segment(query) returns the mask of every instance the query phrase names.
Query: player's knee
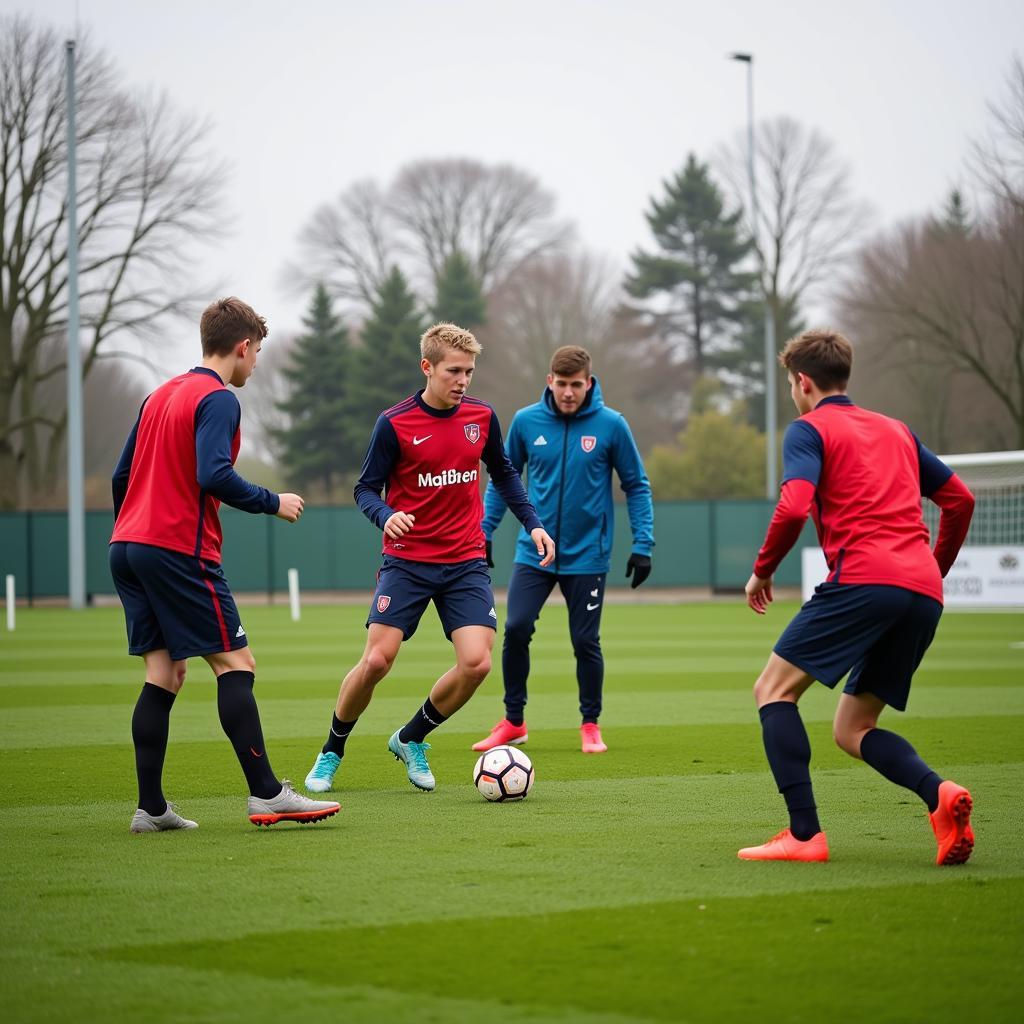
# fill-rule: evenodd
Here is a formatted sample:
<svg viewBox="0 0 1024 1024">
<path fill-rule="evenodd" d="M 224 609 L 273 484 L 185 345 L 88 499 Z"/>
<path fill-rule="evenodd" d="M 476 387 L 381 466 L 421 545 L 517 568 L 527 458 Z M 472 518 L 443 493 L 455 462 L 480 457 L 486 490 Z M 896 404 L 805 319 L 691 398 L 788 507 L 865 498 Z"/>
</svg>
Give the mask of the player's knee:
<svg viewBox="0 0 1024 1024">
<path fill-rule="evenodd" d="M 246 672 L 255 673 L 256 667 L 255 659 L 249 647 L 245 647 L 235 652 L 236 658 L 232 660 L 237 664 L 234 670 Z"/>
<path fill-rule="evenodd" d="M 382 678 L 389 672 L 395 657 L 390 651 L 379 647 L 372 647 L 366 653 L 363 660 L 367 676 L 375 682 Z"/>
<path fill-rule="evenodd" d="M 529 645 L 534 631 L 534 622 L 528 620 L 506 619 L 505 630 L 505 644 L 511 642 L 516 645 Z"/>
<path fill-rule="evenodd" d="M 592 661 L 598 661 L 602 659 L 602 652 L 599 639 L 595 638 L 584 640 L 575 640 L 573 643 L 574 656 L 579 660 Z"/>
<path fill-rule="evenodd" d="M 492 663 L 490 651 L 486 651 L 481 654 L 473 657 L 464 662 L 460 666 L 463 675 L 474 688 L 480 685 L 490 672 Z"/>
<path fill-rule="evenodd" d="M 186 676 L 187 664 L 184 660 L 174 664 L 172 671 L 172 692 L 177 693 L 183 686 Z"/>
<path fill-rule="evenodd" d="M 833 727 L 833 738 L 837 746 L 850 756 L 857 759 L 861 758 L 860 750 L 861 742 L 868 729 L 834 722 Z"/>
</svg>

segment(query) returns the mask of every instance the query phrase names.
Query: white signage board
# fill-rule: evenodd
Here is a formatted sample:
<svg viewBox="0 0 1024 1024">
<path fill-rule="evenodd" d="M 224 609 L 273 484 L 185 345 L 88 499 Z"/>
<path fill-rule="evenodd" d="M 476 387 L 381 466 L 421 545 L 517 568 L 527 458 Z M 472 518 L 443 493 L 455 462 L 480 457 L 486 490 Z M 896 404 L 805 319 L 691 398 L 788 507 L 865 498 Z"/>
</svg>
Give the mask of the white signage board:
<svg viewBox="0 0 1024 1024">
<path fill-rule="evenodd" d="M 976 546 L 962 548 L 952 568 L 943 582 L 945 603 L 947 607 L 1024 607 L 1024 547 L 1006 546 Z M 802 597 L 806 602 L 813 594 L 814 588 L 826 578 L 828 570 L 821 548 L 806 547 L 801 550 L 802 566 Z"/>
</svg>

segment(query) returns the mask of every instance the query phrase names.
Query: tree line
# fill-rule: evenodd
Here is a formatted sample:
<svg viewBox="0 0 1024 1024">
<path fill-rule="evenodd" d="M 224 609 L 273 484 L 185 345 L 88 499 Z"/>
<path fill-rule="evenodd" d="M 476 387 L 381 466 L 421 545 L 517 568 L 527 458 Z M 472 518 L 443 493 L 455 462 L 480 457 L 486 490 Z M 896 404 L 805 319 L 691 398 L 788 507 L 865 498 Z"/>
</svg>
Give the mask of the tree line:
<svg viewBox="0 0 1024 1024">
<path fill-rule="evenodd" d="M 619 267 L 583 250 L 544 185 L 523 168 L 464 159 L 410 161 L 388 182 L 358 181 L 310 211 L 284 275 L 308 303 L 302 331 L 282 345 L 276 336 L 248 390 L 246 434 L 270 466 L 245 468 L 330 501 L 347 500 L 376 414 L 420 385 L 417 340 L 430 321 L 451 320 L 474 329 L 485 348 L 474 392 L 495 406 L 502 421 L 539 396 L 552 349 L 571 342 L 589 348 L 609 401 L 629 418 L 659 498 L 760 496 L 764 477 L 764 315 L 768 311 L 779 347 L 823 309 L 856 344 L 854 399 L 910 422 L 928 446 L 941 451 L 1024 447 L 1024 64 L 1013 60 L 1003 95 L 991 104 L 987 133 L 973 140 L 946 207 L 871 233 L 868 207 L 854 195 L 848 166 L 827 137 L 787 117 L 756 124 L 757 223 L 752 223 L 745 134 L 706 154 L 690 153 L 666 174 L 644 211 L 649 237 Z M 127 363 L 140 358 L 139 338 L 157 343 L 170 319 L 194 313 L 208 297 L 191 286 L 184 252 L 218 226 L 226 177 L 204 126 L 176 112 L 166 96 L 131 93 L 107 57 L 84 40 L 78 51 L 78 213 L 90 503 L 106 501 L 106 473 L 147 389 Z M 61 43 L 54 31 L 17 16 L 0 18 L 0 508 L 41 507 L 63 501 L 64 360 L 67 319 L 66 117 Z M 781 426 L 792 416 L 781 380 L 777 405 Z"/>
</svg>

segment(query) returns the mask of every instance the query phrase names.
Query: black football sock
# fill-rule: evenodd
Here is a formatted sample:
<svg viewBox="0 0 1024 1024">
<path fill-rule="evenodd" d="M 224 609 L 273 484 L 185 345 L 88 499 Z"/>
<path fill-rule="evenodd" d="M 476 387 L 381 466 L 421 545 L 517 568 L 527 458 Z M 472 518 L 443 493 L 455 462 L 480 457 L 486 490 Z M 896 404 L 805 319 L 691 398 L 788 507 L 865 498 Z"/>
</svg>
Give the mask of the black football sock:
<svg viewBox="0 0 1024 1024">
<path fill-rule="evenodd" d="M 400 742 L 406 743 L 413 742 L 422 743 L 428 734 L 447 720 L 447 716 L 441 714 L 434 706 L 428 697 L 422 706 L 408 723 L 400 730 L 399 737 Z"/>
<path fill-rule="evenodd" d="M 914 792 L 926 803 L 930 812 L 934 812 L 938 806 L 938 792 L 942 779 L 923 761 L 909 742 L 897 734 L 876 727 L 865 734 L 861 742 L 861 757 L 870 766 L 890 781 Z"/>
<path fill-rule="evenodd" d="M 762 706 L 759 711 L 766 755 L 779 790 L 785 799 L 790 818 L 790 829 L 795 838 L 802 841 L 808 840 L 821 830 L 816 810 L 809 770 L 811 752 L 807 734 L 795 703 L 787 701 L 779 701 Z"/>
<path fill-rule="evenodd" d="M 232 744 L 246 778 L 251 795 L 261 798 L 270 798 L 278 795 L 283 788 L 271 769 L 265 749 L 258 709 L 253 693 L 254 673 L 242 671 L 230 671 L 219 676 L 217 680 L 217 701 L 221 725 Z"/>
<path fill-rule="evenodd" d="M 177 694 L 145 681 L 134 710 L 132 720 L 132 736 L 134 745 L 139 794 L 138 807 L 155 817 L 165 813 L 167 806 L 162 790 L 162 771 L 168 739 L 169 715 Z"/>
<path fill-rule="evenodd" d="M 322 753 L 335 753 L 339 758 L 344 756 L 345 745 L 349 735 L 357 723 L 357 720 L 349 721 L 342 721 L 334 714 L 332 718 L 332 723 L 328 737 L 322 749 Z"/>
<path fill-rule="evenodd" d="M 516 713 L 506 711 L 506 720 L 513 726 L 521 727 L 524 723 L 524 716 L 523 712 L 514 712 Z"/>
</svg>

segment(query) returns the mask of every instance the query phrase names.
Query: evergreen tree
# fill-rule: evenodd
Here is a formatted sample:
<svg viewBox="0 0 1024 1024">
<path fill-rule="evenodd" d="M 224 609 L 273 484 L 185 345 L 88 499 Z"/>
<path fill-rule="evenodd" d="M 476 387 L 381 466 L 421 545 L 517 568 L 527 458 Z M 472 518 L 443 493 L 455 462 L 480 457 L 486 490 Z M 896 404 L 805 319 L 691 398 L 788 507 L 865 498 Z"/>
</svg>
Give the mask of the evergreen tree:
<svg viewBox="0 0 1024 1024">
<path fill-rule="evenodd" d="M 756 274 L 738 268 L 752 252 L 751 242 L 740 236 L 741 209 L 726 215 L 722 194 L 711 178 L 709 168 L 690 153 L 684 168 L 665 184 L 663 199 L 652 199 L 646 218 L 658 247 L 654 252 L 638 251 L 632 255 L 633 270 L 626 283 L 628 291 L 637 298 L 668 298 L 672 331 L 685 339 L 688 357 L 696 377 L 729 365 L 745 316 L 744 304 L 756 285 Z"/>
<path fill-rule="evenodd" d="M 361 345 L 355 361 L 352 396 L 348 408 L 352 432 L 361 437 L 364 451 L 376 418 L 383 411 L 424 386 L 424 377 L 420 367 L 419 341 L 425 327 L 414 296 L 409 288 L 405 276 L 395 266 L 378 289 L 369 318 L 362 326 Z"/>
<path fill-rule="evenodd" d="M 288 416 L 289 427 L 272 432 L 288 479 L 298 485 L 321 485 L 327 502 L 335 499 L 335 485 L 360 465 L 362 453 L 352 441 L 348 427 L 347 406 L 349 401 L 352 359 L 350 338 L 346 326 L 332 311 L 330 298 L 323 284 L 317 284 L 308 314 L 302 321 L 307 331 L 295 341 L 290 365 L 282 371 L 289 386 L 289 396 L 276 406 Z"/>
<path fill-rule="evenodd" d="M 457 251 L 447 258 L 437 281 L 435 301 L 429 313 L 435 322 L 449 322 L 471 330 L 483 324 L 486 319 L 486 302 L 479 282 L 468 261 L 461 252 Z"/>
<path fill-rule="evenodd" d="M 933 219 L 932 224 L 933 230 L 940 235 L 949 235 L 965 237 L 971 233 L 972 227 L 966 204 L 962 192 L 958 189 L 954 188 L 950 193 L 943 208 L 941 216 Z"/>
</svg>

